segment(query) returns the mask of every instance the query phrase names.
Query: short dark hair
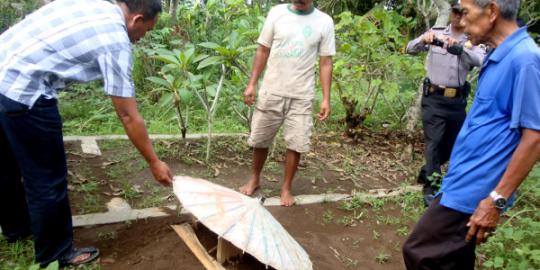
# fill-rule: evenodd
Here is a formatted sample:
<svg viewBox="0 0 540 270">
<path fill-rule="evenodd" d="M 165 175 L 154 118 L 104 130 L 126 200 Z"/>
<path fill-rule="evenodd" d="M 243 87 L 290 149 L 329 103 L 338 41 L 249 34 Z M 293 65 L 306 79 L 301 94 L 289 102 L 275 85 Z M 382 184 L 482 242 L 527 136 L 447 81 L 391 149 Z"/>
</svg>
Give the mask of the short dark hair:
<svg viewBox="0 0 540 270">
<path fill-rule="evenodd" d="M 125 3 L 131 13 L 139 13 L 143 15 L 147 19 L 154 19 L 162 10 L 162 5 L 161 0 L 117 0 L 117 2 Z"/>
</svg>

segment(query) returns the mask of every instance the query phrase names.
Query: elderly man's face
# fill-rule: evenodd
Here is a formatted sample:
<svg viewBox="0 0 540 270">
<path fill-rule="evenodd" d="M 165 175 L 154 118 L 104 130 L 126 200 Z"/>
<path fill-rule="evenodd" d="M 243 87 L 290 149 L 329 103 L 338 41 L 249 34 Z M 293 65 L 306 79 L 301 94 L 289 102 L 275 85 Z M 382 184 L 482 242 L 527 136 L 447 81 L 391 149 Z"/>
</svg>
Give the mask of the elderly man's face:
<svg viewBox="0 0 540 270">
<path fill-rule="evenodd" d="M 476 5 L 473 0 L 462 0 L 461 5 L 463 14 L 462 16 L 461 23 L 465 28 L 465 32 L 468 33 L 471 41 L 475 45 L 482 43 L 484 43 L 488 40 L 489 34 L 493 26 L 492 9 L 493 3 L 488 5 L 487 7 L 483 9 Z"/>
</svg>

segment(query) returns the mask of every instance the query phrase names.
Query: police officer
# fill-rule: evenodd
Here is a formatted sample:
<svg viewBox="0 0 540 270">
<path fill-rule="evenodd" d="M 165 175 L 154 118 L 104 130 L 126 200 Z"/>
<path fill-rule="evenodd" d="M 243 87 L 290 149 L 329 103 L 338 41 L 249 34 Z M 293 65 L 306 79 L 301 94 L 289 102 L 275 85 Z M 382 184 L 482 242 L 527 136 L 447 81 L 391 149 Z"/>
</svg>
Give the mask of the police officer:
<svg viewBox="0 0 540 270">
<path fill-rule="evenodd" d="M 451 2 L 450 26 L 444 27 L 435 27 L 408 43 L 406 52 L 413 55 L 423 51 L 428 51 L 426 63 L 427 77 L 424 81 L 424 95 L 422 101 L 422 116 L 425 144 L 425 164 L 422 168 L 418 177 L 418 182 L 424 184 L 424 201 L 427 206 L 432 199 L 441 178 L 441 166 L 448 161 L 454 142 L 466 116 L 467 97 L 470 90 L 470 84 L 466 81 L 468 73 L 474 66 L 480 66 L 486 50 L 479 46 L 472 46 L 464 32 L 464 27 L 460 22 L 462 15 L 458 0 Z"/>
</svg>

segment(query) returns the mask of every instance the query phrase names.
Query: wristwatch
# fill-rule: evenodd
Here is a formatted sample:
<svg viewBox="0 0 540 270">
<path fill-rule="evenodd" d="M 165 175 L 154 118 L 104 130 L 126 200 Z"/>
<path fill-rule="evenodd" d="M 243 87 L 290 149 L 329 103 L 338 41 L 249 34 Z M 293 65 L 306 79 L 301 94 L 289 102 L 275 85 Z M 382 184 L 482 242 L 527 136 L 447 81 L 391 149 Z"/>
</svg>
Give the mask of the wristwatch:
<svg viewBox="0 0 540 270">
<path fill-rule="evenodd" d="M 507 199 L 501 195 L 499 194 L 494 190 L 490 193 L 490 196 L 493 200 L 495 207 L 501 210 L 505 209 L 507 206 Z"/>
</svg>

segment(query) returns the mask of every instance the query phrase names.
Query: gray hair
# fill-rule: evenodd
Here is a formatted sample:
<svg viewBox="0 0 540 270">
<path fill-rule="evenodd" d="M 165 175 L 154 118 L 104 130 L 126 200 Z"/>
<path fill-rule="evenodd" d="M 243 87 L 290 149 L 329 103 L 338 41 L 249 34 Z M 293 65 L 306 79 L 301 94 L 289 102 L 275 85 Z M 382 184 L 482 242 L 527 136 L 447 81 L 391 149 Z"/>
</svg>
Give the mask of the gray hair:
<svg viewBox="0 0 540 270">
<path fill-rule="evenodd" d="M 520 0 L 474 0 L 475 4 L 480 7 L 484 8 L 490 3 L 496 1 L 499 7 L 501 15 L 504 19 L 511 20 L 515 20 L 517 17 L 519 9 L 520 4 Z"/>
</svg>

